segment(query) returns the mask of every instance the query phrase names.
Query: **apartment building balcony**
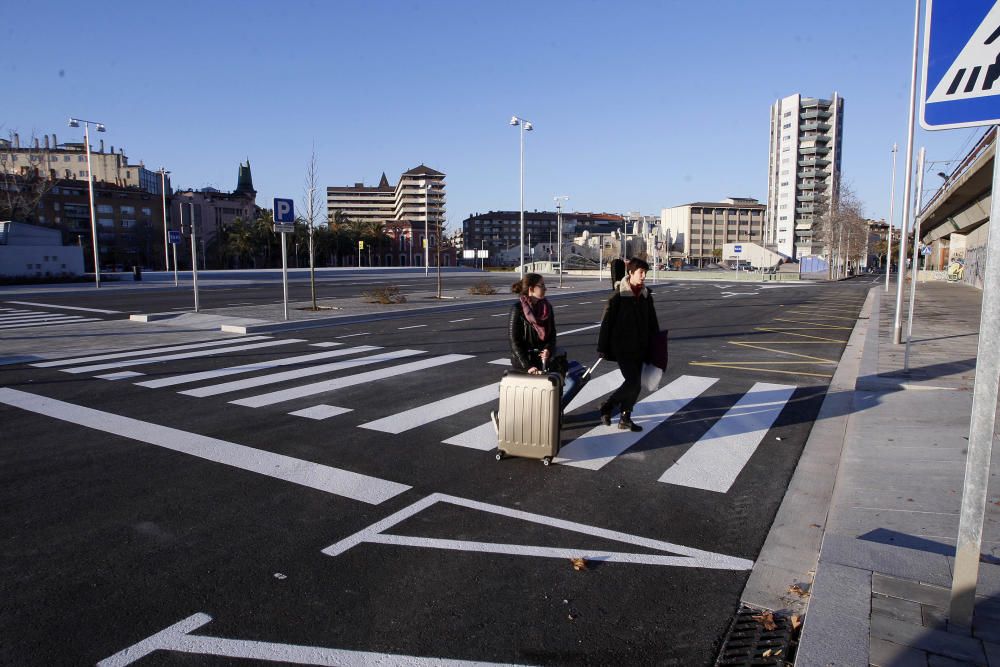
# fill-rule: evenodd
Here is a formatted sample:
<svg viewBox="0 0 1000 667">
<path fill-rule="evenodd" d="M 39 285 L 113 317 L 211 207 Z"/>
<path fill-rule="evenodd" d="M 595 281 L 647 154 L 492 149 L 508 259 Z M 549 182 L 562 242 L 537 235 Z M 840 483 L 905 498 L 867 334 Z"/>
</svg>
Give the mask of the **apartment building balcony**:
<svg viewBox="0 0 1000 667">
<path fill-rule="evenodd" d="M 817 203 L 825 201 L 825 197 L 823 193 L 819 192 L 809 192 L 797 195 L 796 199 L 800 202 L 815 202 Z"/>
<path fill-rule="evenodd" d="M 804 111 L 800 114 L 800 120 L 815 120 L 820 119 L 825 120 L 829 119 L 833 114 L 829 111 L 817 108 Z"/>
<path fill-rule="evenodd" d="M 821 159 L 813 157 L 809 157 L 798 161 L 798 165 L 804 167 L 825 167 L 830 164 L 830 160 Z"/>
<path fill-rule="evenodd" d="M 812 168 L 808 168 L 799 171 L 796 176 L 801 179 L 811 178 L 818 182 L 829 176 L 829 173 L 823 170 Z"/>
<path fill-rule="evenodd" d="M 801 123 L 799 127 L 800 132 L 828 132 L 832 126 L 827 123 L 815 121 Z"/>
<path fill-rule="evenodd" d="M 830 151 L 829 147 L 817 145 L 805 146 L 799 148 L 799 155 L 827 155 Z"/>
<path fill-rule="evenodd" d="M 801 214 L 811 214 L 815 213 L 814 205 L 805 205 L 800 207 L 796 207 L 795 212 Z"/>
</svg>

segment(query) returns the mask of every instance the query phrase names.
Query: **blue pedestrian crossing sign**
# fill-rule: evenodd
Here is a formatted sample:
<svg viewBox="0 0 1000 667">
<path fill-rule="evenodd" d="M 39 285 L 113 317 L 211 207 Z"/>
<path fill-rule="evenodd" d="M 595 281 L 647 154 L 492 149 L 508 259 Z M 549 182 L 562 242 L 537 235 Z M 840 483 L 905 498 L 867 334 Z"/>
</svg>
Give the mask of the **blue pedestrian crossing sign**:
<svg viewBox="0 0 1000 667">
<path fill-rule="evenodd" d="M 176 230 L 168 230 L 168 240 L 169 244 L 181 244 L 181 233 Z"/>
<path fill-rule="evenodd" d="M 737 253 L 741 253 L 742 249 L 741 245 L 735 245 L 734 248 L 734 252 Z"/>
<path fill-rule="evenodd" d="M 925 130 L 937 130 L 1000 124 L 1000 0 L 929 0 L 925 17 L 920 124 Z"/>
</svg>

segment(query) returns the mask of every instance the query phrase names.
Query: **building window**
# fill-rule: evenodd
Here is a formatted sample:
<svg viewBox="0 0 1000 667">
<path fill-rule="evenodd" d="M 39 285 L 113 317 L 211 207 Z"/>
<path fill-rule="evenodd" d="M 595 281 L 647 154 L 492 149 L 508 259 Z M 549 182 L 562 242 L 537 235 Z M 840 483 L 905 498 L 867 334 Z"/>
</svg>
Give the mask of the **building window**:
<svg viewBox="0 0 1000 667">
<path fill-rule="evenodd" d="M 120 206 L 120 211 L 122 215 L 135 215 L 135 208 L 132 206 L 126 206 L 122 205 L 124 206 Z"/>
<path fill-rule="evenodd" d="M 783 114 L 783 117 L 788 117 L 791 115 L 791 111 L 788 111 Z"/>
<path fill-rule="evenodd" d="M 104 204 L 100 204 L 96 207 L 99 213 L 108 214 L 113 214 L 113 207 L 110 205 Z"/>
<path fill-rule="evenodd" d="M 81 178 L 86 177 L 87 175 L 87 171 L 85 170 L 80 170 L 78 173 Z"/>
</svg>

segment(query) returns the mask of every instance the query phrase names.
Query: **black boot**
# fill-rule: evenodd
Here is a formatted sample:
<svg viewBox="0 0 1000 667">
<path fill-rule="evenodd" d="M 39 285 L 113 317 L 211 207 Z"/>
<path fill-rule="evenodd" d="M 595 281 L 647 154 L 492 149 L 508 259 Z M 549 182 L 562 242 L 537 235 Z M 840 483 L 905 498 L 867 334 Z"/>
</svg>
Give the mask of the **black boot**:
<svg viewBox="0 0 1000 667">
<path fill-rule="evenodd" d="M 607 426 L 611 426 L 611 418 L 613 409 L 613 405 L 609 402 L 606 402 L 601 404 L 599 409 L 600 413 L 600 418 L 602 423 Z"/>
<path fill-rule="evenodd" d="M 643 428 L 631 421 L 631 411 L 624 411 L 623 409 L 619 423 L 619 429 L 624 430 L 629 430 L 633 432 L 641 432 Z"/>
</svg>

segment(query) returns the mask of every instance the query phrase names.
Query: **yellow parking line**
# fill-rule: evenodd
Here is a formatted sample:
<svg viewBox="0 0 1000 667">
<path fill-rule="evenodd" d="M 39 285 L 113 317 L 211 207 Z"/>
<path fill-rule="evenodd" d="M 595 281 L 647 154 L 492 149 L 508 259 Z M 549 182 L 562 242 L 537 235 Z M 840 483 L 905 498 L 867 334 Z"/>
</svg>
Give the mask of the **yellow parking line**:
<svg viewBox="0 0 1000 667">
<path fill-rule="evenodd" d="M 759 330 L 767 330 L 771 328 L 779 330 L 814 329 L 820 328 L 823 329 L 831 329 L 850 330 L 854 327 L 850 327 L 821 323 L 806 322 L 795 320 L 788 320 L 782 319 L 775 321 L 799 324 L 812 324 L 812 327 L 781 327 L 777 326 L 773 327 L 755 327 Z"/>
<path fill-rule="evenodd" d="M 798 311 L 785 311 L 791 314 L 795 314 L 804 315 L 811 317 L 822 319 L 831 319 L 838 320 L 855 321 L 859 318 L 855 317 L 841 317 L 829 315 L 818 313 L 809 313 Z"/>
<path fill-rule="evenodd" d="M 797 333 L 787 331 L 785 332 L 781 332 L 785 335 L 798 337 L 809 338 L 824 341 L 840 343 L 846 343 L 846 340 L 825 338 L 825 337 L 811 335 L 807 334 Z"/>
<path fill-rule="evenodd" d="M 777 350 L 752 343 L 736 343 L 736 345 L 773 352 L 779 354 L 814 360 L 814 361 L 836 365 L 838 362 L 834 360 L 825 359 L 808 355 L 781 350 Z"/>
<path fill-rule="evenodd" d="M 773 369 L 739 366 L 731 366 L 721 363 L 695 362 L 689 362 L 690 365 L 731 369 L 738 370 L 749 370 L 762 372 L 815 377 L 826 378 L 833 378 L 832 374 L 825 374 L 802 372 L 785 371 Z"/>
<path fill-rule="evenodd" d="M 828 344 L 828 342 L 837 342 L 844 343 L 848 342 L 844 340 L 824 339 L 808 341 L 793 341 L 789 340 L 767 341 L 753 341 L 756 343 L 761 344 L 784 345 L 795 345 L 818 344 Z M 727 343 L 732 344 L 740 343 L 745 341 L 727 341 Z"/>
</svg>

